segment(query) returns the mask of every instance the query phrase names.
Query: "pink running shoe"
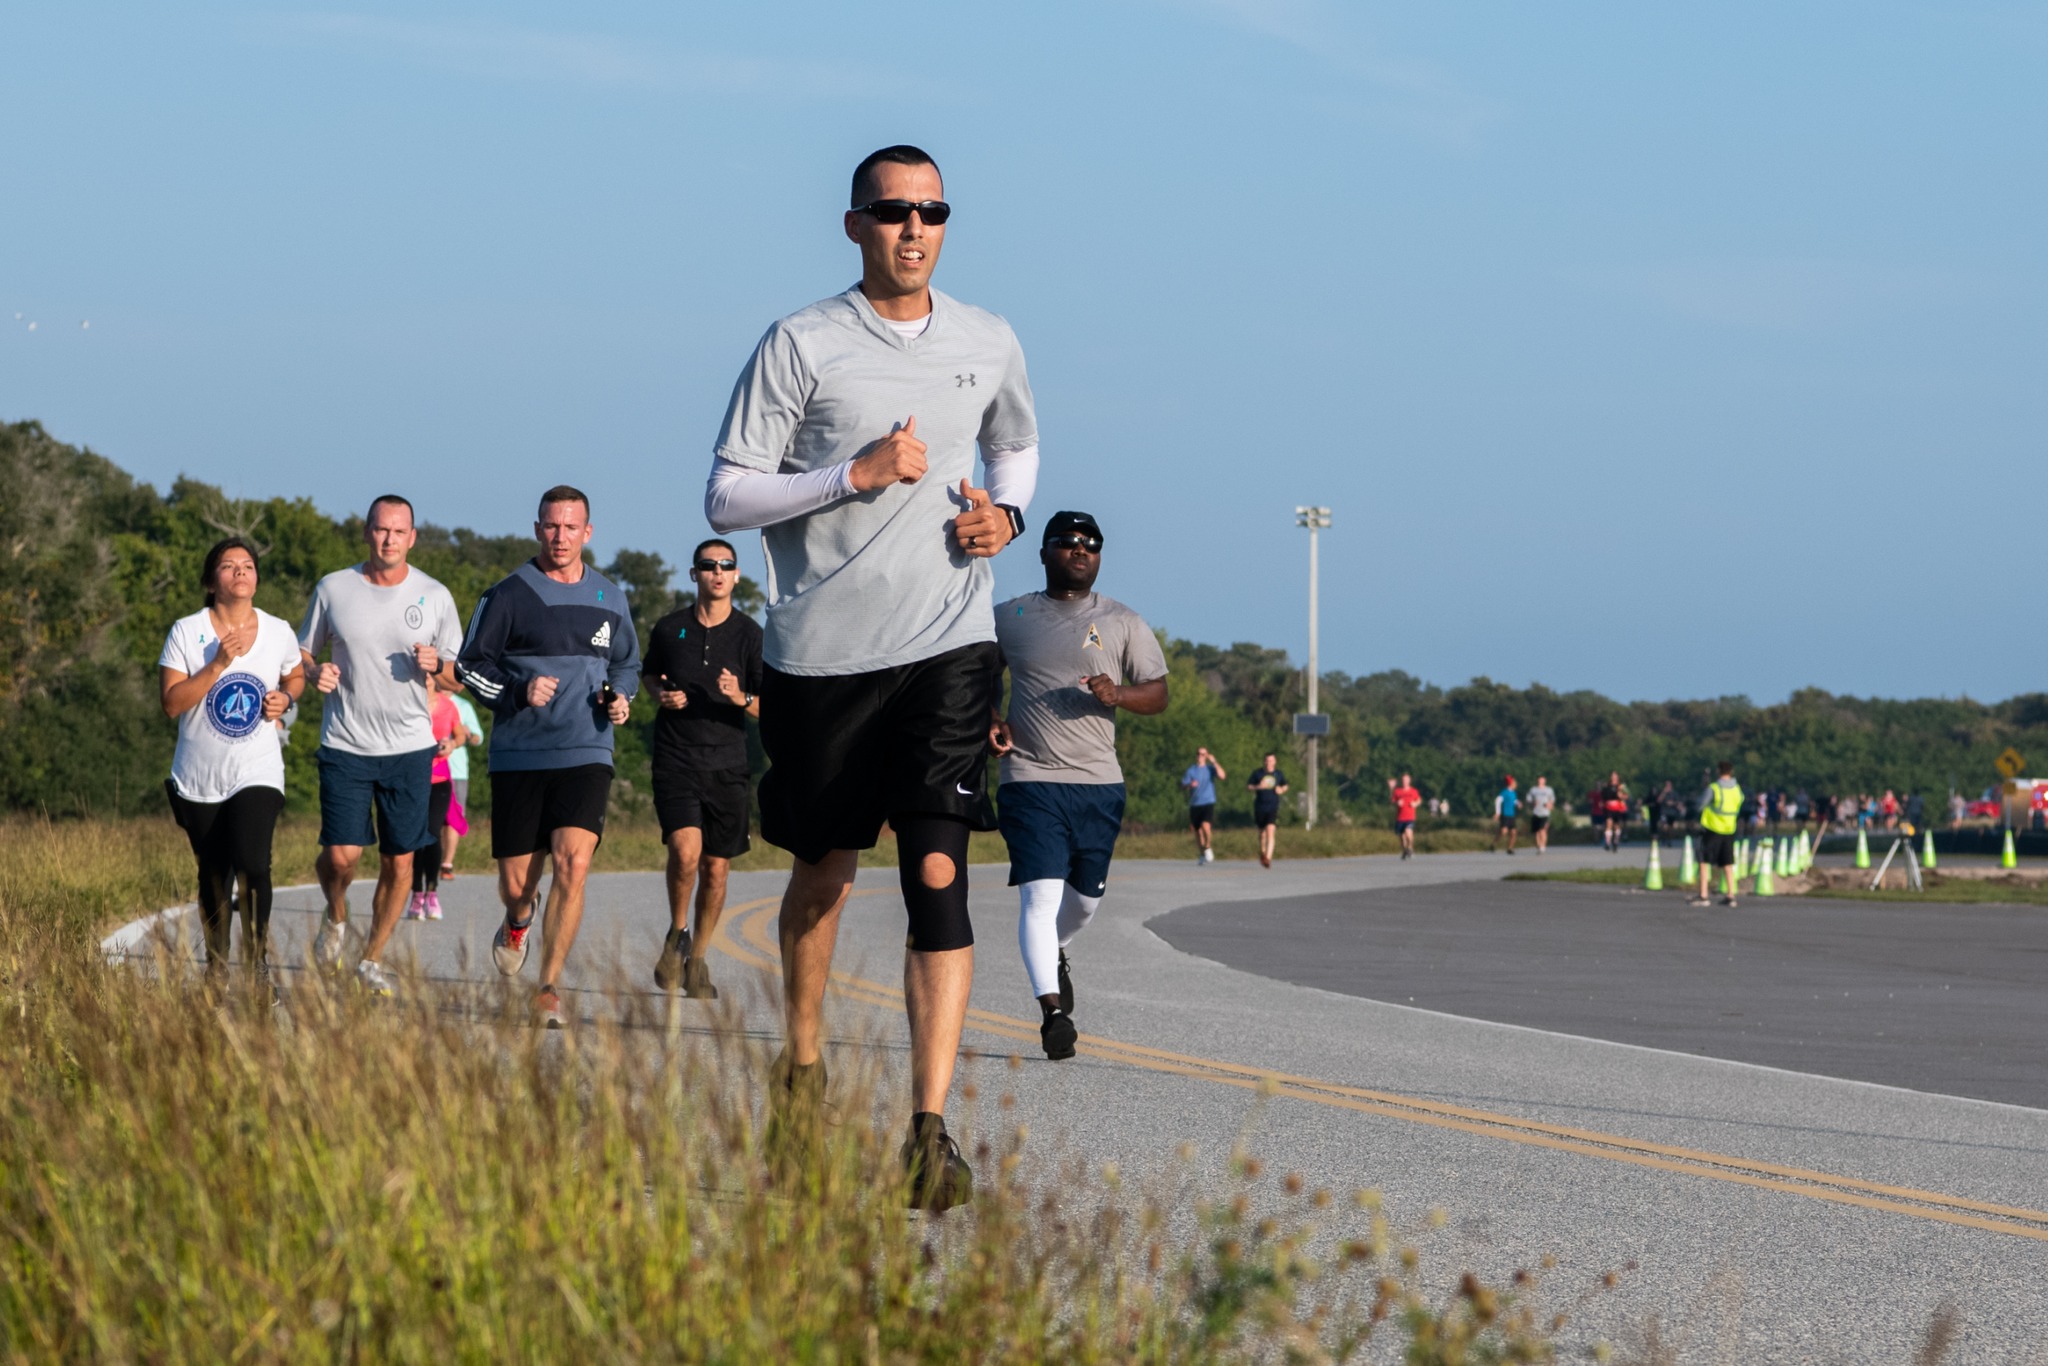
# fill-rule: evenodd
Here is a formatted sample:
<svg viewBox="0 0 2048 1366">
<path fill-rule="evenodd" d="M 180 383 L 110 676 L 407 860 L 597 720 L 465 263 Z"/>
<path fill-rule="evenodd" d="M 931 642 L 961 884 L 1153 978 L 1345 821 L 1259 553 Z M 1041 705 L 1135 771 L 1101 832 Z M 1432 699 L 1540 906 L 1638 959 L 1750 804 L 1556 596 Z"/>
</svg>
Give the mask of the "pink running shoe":
<svg viewBox="0 0 2048 1366">
<path fill-rule="evenodd" d="M 417 920 L 425 917 L 426 893 L 416 891 L 411 894 L 402 918 L 406 920 Z"/>
<path fill-rule="evenodd" d="M 443 919 L 443 912 L 437 891 L 429 891 L 424 894 L 424 904 L 425 918 L 432 921 L 439 921 Z"/>
</svg>

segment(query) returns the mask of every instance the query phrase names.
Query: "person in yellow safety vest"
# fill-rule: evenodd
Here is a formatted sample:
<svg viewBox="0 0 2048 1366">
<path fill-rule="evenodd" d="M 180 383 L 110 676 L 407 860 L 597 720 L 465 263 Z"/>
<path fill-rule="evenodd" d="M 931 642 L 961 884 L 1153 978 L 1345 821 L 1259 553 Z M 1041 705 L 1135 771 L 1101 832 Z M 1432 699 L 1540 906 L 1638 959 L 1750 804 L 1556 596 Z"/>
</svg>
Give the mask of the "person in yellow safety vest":
<svg viewBox="0 0 2048 1366">
<path fill-rule="evenodd" d="M 1698 866 L 1699 878 L 1698 893 L 1690 904 L 1701 907 L 1710 903 L 1709 888 L 1712 869 L 1719 866 L 1723 872 L 1725 894 L 1722 905 L 1736 906 L 1735 837 L 1743 801 L 1743 791 L 1733 776 L 1731 762 L 1724 760 L 1718 764 L 1718 778 L 1702 795 L 1700 820 L 1702 831 Z"/>
</svg>

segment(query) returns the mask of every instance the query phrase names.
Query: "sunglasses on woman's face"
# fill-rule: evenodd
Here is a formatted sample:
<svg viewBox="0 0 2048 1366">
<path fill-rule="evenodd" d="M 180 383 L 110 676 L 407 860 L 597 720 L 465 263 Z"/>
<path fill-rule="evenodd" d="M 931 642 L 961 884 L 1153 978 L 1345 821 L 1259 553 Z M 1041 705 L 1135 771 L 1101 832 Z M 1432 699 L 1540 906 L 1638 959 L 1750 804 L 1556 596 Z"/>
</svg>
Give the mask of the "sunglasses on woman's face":
<svg viewBox="0 0 2048 1366">
<path fill-rule="evenodd" d="M 1090 553 L 1099 553 L 1103 544 L 1102 537 L 1077 533 L 1068 533 L 1050 538 L 1046 543 L 1048 547 L 1071 550 L 1077 548 L 1083 549 Z"/>
<path fill-rule="evenodd" d="M 861 206 L 855 211 L 868 214 L 884 225 L 904 224 L 914 210 L 926 226 L 944 226 L 950 215 L 950 205 L 943 200 L 910 201 L 899 199 L 883 199 Z"/>
<path fill-rule="evenodd" d="M 703 558 L 695 561 L 694 567 L 697 571 L 705 573 L 720 572 L 729 572 L 737 569 L 737 561 L 733 559 L 719 559 Z"/>
</svg>

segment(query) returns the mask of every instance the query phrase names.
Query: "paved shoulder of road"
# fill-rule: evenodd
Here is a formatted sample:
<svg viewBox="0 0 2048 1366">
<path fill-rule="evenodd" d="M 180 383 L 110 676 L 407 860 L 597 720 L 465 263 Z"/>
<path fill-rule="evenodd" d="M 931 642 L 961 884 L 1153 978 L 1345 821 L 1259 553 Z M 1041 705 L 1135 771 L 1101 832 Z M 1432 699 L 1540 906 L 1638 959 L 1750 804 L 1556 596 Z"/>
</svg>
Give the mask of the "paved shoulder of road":
<svg viewBox="0 0 2048 1366">
<path fill-rule="evenodd" d="M 1220 900 L 1177 909 L 1150 923 L 1176 949 L 1295 984 L 1481 1019 L 1863 1081 L 2037 1107 L 2048 1106 L 2048 990 L 2048 910 L 2002 905 L 1918 905 L 1804 898 L 1746 899 L 1736 908 L 1689 908 L 1679 896 L 1584 884 L 1490 880 L 1245 901 Z"/>
</svg>

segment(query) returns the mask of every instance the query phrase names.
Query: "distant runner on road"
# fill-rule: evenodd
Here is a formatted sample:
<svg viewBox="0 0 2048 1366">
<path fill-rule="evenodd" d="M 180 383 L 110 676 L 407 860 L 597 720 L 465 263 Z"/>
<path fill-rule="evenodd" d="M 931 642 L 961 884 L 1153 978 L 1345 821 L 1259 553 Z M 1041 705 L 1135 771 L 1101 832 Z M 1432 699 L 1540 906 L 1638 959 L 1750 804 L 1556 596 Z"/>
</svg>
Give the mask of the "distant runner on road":
<svg viewBox="0 0 2048 1366">
<path fill-rule="evenodd" d="M 1075 1056 L 1074 997 L 1066 949 L 1099 909 L 1124 811 L 1126 790 L 1115 752 L 1116 710 L 1155 715 L 1168 705 L 1167 665 L 1154 633 L 1135 611 L 1092 590 L 1101 567 L 1102 533 L 1092 515 L 1061 510 L 1047 522 L 1040 553 L 1046 589 L 1004 602 L 995 608 L 996 631 L 1011 678 L 1009 715 L 991 726 L 990 741 L 1001 758 L 998 819 L 1012 859 L 1009 881 L 1020 892 L 1019 944 L 1030 983 L 1042 1010 L 1041 1043 L 1049 1060 Z"/>
<path fill-rule="evenodd" d="M 1621 780 L 1618 771 L 1611 771 L 1608 780 L 1599 790 L 1598 798 L 1600 805 L 1599 819 L 1603 822 L 1603 847 L 1610 852 L 1618 852 L 1629 807 L 1629 795 L 1627 785 Z"/>
<path fill-rule="evenodd" d="M 1534 786 L 1527 792 L 1527 800 L 1530 810 L 1532 837 L 1539 856 L 1547 850 L 1548 829 L 1556 802 L 1556 791 L 1548 784 L 1546 775 L 1539 775 Z"/>
<path fill-rule="evenodd" d="M 585 882 L 603 831 L 613 775 L 614 728 L 627 720 L 640 675 L 640 653 L 625 592 L 581 558 L 592 534 L 587 496 L 564 484 L 542 494 L 534 528 L 540 551 L 480 598 L 460 653 L 461 682 L 497 717 L 490 736 L 489 767 L 493 786 L 492 844 L 505 916 L 493 939 L 492 958 L 501 975 L 517 977 L 524 965 L 543 872 L 552 859 L 553 871 L 543 925 L 541 986 L 533 1001 L 537 1024 L 563 1028 L 563 1010 L 557 987 L 582 918 Z"/>
<path fill-rule="evenodd" d="M 1387 779 L 1391 798 L 1396 810 L 1395 828 L 1401 844 L 1401 859 L 1406 860 L 1412 857 L 1414 850 L 1414 824 L 1422 796 L 1412 784 L 1411 774 L 1405 772 L 1400 775 L 1398 786 L 1393 778 Z"/>
<path fill-rule="evenodd" d="M 1518 833 L 1517 816 L 1519 801 L 1516 779 L 1511 775 L 1506 775 L 1503 788 L 1496 796 L 1494 803 L 1496 829 L 1491 848 L 1498 849 L 1502 833 L 1507 837 L 1506 853 L 1513 856 Z"/>
<path fill-rule="evenodd" d="M 657 699 L 652 767 L 654 803 L 667 850 L 666 885 L 671 922 L 653 976 L 664 991 L 681 987 L 689 999 L 717 999 L 705 958 L 723 912 L 730 860 L 748 851 L 750 790 L 745 721 L 759 715 L 763 631 L 750 616 L 734 610 L 731 599 L 739 578 L 736 552 L 726 540 L 710 539 L 695 547 L 689 572 L 696 589 L 696 602 L 658 620 L 644 651 L 644 680 Z M 696 926 L 692 935 L 689 915 L 694 883 Z"/>
<path fill-rule="evenodd" d="M 297 636 L 305 668 L 323 699 L 319 761 L 322 852 L 316 865 L 328 912 L 314 946 L 315 961 L 338 970 L 345 954 L 347 895 L 364 847 L 376 840 L 380 857 L 370 933 L 356 978 L 369 993 L 388 997 L 394 987 L 380 960 L 410 897 L 414 853 L 431 842 L 429 805 L 437 750 L 427 681 L 430 674 L 451 682 L 462 630 L 453 598 L 442 584 L 407 563 L 416 535 L 412 505 L 400 495 L 386 494 L 371 502 L 362 532 L 370 552 L 361 564 L 328 574 L 318 582 Z"/>
<path fill-rule="evenodd" d="M 1189 820 L 1198 848 L 1198 866 L 1213 862 L 1212 833 L 1217 798 L 1215 784 L 1227 778 L 1227 773 L 1207 748 L 1198 746 L 1196 762 L 1185 771 L 1180 785 L 1188 797 Z"/>
<path fill-rule="evenodd" d="M 1258 834 L 1261 866 L 1270 868 L 1275 854 L 1276 830 L 1280 812 L 1280 799 L 1288 790 L 1287 778 L 1277 767 L 1277 754 L 1269 753 L 1264 756 L 1262 768 L 1255 771 L 1246 788 L 1253 793 L 1253 815 Z"/>
</svg>

